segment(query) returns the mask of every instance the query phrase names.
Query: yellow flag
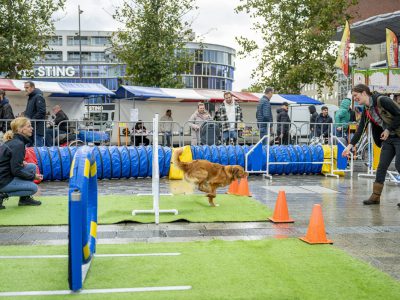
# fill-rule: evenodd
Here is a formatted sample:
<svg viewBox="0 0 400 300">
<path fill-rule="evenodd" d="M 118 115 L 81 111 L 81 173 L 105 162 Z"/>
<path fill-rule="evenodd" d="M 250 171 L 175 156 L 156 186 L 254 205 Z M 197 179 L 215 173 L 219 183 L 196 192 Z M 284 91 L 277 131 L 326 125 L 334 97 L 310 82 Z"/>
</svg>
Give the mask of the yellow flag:
<svg viewBox="0 0 400 300">
<path fill-rule="evenodd" d="M 335 63 L 335 66 L 341 69 L 346 77 L 348 76 L 349 72 L 349 59 L 350 39 L 350 29 L 348 21 L 346 21 L 346 23 L 341 41 L 341 43 L 338 50 L 338 55 L 337 59 Z"/>
<path fill-rule="evenodd" d="M 386 39 L 387 59 L 387 63 L 388 67 L 397 67 L 398 65 L 398 40 L 396 34 L 392 31 L 390 29 L 386 28 Z"/>
</svg>

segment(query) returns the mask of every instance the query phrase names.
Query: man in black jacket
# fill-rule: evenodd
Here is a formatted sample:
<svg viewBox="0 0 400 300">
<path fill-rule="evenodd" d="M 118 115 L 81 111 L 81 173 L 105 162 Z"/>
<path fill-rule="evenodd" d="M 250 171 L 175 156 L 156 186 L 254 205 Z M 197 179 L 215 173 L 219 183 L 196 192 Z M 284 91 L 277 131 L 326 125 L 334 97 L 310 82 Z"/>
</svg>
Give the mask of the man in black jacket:
<svg viewBox="0 0 400 300">
<path fill-rule="evenodd" d="M 59 134 L 63 134 L 67 133 L 68 126 L 68 122 L 64 122 L 62 121 L 67 121 L 69 120 L 67 115 L 63 112 L 60 105 L 55 105 L 52 109 L 53 112 L 55 116 L 53 123 L 54 126 L 51 126 L 50 127 L 46 129 L 45 143 L 47 147 L 49 147 L 53 146 L 54 142 L 53 137 L 53 131 L 54 133 L 54 140 Z M 58 126 L 58 131 L 57 128 L 56 126 Z"/>
<path fill-rule="evenodd" d="M 26 109 L 24 113 L 24 116 L 32 120 L 34 131 L 34 137 L 32 140 L 32 144 L 34 144 L 38 147 L 42 147 L 44 144 L 45 127 L 46 109 L 46 103 L 41 90 L 35 88 L 35 84 L 31 81 L 24 82 L 24 88 L 28 97 Z"/>
<path fill-rule="evenodd" d="M 322 135 L 325 139 L 326 138 L 330 135 L 331 129 L 331 128 L 333 121 L 331 117 L 329 116 L 328 111 L 328 107 L 324 106 L 322 106 L 320 115 L 317 117 L 316 122 L 316 136 L 318 137 Z"/>
<path fill-rule="evenodd" d="M 8 99 L 5 95 L 5 91 L 4 90 L 0 90 L 0 120 L 13 120 L 14 116 L 13 111 Z M 0 121 L 0 130 L 4 133 L 8 130 L 10 129 L 10 122 L 12 121 L 5 122 L 7 121 Z"/>
<path fill-rule="evenodd" d="M 285 123 L 283 124 L 278 124 L 277 127 L 277 137 L 279 138 L 280 144 L 287 145 L 289 144 L 289 136 L 290 124 L 289 124 L 291 121 L 289 116 L 288 113 L 289 104 L 286 102 L 284 102 L 281 108 L 277 110 L 277 122 L 280 123 Z"/>
<path fill-rule="evenodd" d="M 314 105 L 310 105 L 308 108 L 310 115 L 310 138 L 314 137 L 315 135 L 315 125 L 318 115 L 318 114 Z"/>
</svg>

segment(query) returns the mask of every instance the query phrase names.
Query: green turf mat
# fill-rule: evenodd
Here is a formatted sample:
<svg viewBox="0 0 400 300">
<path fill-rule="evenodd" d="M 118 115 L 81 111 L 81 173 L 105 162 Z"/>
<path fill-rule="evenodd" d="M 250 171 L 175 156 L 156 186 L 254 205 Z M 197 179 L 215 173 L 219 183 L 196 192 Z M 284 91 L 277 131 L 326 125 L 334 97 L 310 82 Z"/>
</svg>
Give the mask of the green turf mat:
<svg viewBox="0 0 400 300">
<path fill-rule="evenodd" d="M 216 202 L 220 205 L 217 207 L 210 207 L 208 203 L 207 198 L 203 195 L 176 195 L 172 196 L 160 196 L 160 209 L 178 209 L 179 215 L 167 214 L 160 214 L 160 222 L 171 222 L 179 220 L 185 220 L 191 222 L 232 222 L 255 221 L 264 221 L 271 215 L 271 211 L 264 205 L 250 197 L 235 196 L 229 195 L 217 195 Z M 6 226 L 17 225 L 60 225 L 68 223 L 68 201 L 67 197 L 48 197 L 37 198 L 42 201 L 42 205 L 38 207 L 18 207 L 18 198 L 11 198 L 5 203 L 6 209 L 0 212 L 0 225 Z M 154 215 L 143 215 L 131 216 L 132 209 L 152 209 L 152 196 L 119 195 L 99 196 L 98 213 L 98 220 L 99 224 L 110 224 L 127 221 L 134 221 L 144 223 L 150 223 L 154 222 Z"/>
<path fill-rule="evenodd" d="M 389 276 L 361 261 L 354 259 L 341 250 L 329 245 L 309 245 L 296 239 L 280 240 L 242 241 L 229 242 L 217 240 L 208 242 L 170 243 L 140 243 L 121 245 L 98 245 L 97 253 L 132 253 L 181 252 L 180 256 L 161 257 L 95 258 L 93 262 L 84 285 L 84 289 L 129 288 L 151 286 L 165 286 L 190 285 L 193 289 L 185 291 L 168 291 L 145 293 L 131 293 L 99 295 L 74 295 L 43 297 L 21 297 L 17 299 L 103 299 L 107 300 L 122 299 L 172 299 L 176 300 L 183 299 L 197 300 L 210 299 L 358 299 L 399 299 L 400 291 L 400 283 Z M 68 289 L 67 278 L 67 258 L 62 259 L 38 259 L 0 260 L 0 291 L 27 291 L 60 290 Z M 66 246 L 1 246 L 0 251 L 1 255 L 26 255 L 63 254 L 67 252 Z"/>
</svg>

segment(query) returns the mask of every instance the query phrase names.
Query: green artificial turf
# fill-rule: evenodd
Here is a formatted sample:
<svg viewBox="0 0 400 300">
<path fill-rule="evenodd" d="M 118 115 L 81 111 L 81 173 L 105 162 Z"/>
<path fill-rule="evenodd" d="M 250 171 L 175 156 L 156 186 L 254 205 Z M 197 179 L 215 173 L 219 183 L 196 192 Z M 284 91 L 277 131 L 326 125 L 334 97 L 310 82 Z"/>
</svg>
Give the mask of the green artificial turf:
<svg viewBox="0 0 400 300">
<path fill-rule="evenodd" d="M 138 243 L 126 245 L 99 245 L 96 253 L 131 253 L 180 252 L 181 256 L 151 257 L 94 258 L 83 289 L 127 288 L 151 286 L 171 286 L 190 285 L 193 289 L 185 291 L 166 291 L 142 293 L 67 295 L 61 296 L 21 297 L 17 299 L 104 299 L 108 300 L 121 299 L 147 299 L 151 300 L 164 299 L 178 300 L 183 299 L 197 300 L 212 299 L 284 299 L 399 299 L 400 291 L 400 283 L 389 276 L 361 261 L 354 259 L 341 250 L 329 245 L 309 245 L 296 239 L 280 240 L 240 241 L 229 242 L 217 240 L 208 242 L 168 243 Z M 68 289 L 67 276 L 67 259 L 0 259 L 0 291 L 35 291 Z M 1 246 L 0 251 L 1 255 L 67 254 L 66 246 Z"/>
<path fill-rule="evenodd" d="M 264 205 L 249 197 L 226 195 L 217 195 L 215 202 L 220 205 L 217 207 L 210 207 L 207 198 L 203 195 L 173 195 L 173 196 L 160 196 L 160 209 L 178 209 L 179 215 L 167 214 L 160 214 L 160 222 L 171 222 L 179 220 L 185 220 L 191 222 L 224 222 L 264 221 L 273 213 Z M 11 198 L 5 203 L 6 209 L 0 211 L 0 225 L 6 226 L 17 225 L 60 225 L 68 223 L 68 197 L 52 196 L 37 198 L 42 201 L 42 205 L 38 207 L 18 207 L 18 197 Z M 136 210 L 151 209 L 153 204 L 152 196 L 116 195 L 99 197 L 98 208 L 98 224 L 110 224 L 127 221 L 132 221 L 144 223 L 150 223 L 154 222 L 154 214 L 143 214 L 132 216 L 132 210 Z"/>
</svg>

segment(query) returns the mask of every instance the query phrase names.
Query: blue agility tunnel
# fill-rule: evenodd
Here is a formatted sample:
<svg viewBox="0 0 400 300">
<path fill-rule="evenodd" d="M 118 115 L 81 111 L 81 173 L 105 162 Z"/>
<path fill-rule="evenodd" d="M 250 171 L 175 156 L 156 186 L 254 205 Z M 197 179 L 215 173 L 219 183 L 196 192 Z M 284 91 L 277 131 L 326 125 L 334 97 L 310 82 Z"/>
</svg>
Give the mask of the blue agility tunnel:
<svg viewBox="0 0 400 300">
<path fill-rule="evenodd" d="M 93 146 L 93 152 L 97 167 L 97 179 L 113 179 L 147 177 L 152 177 L 152 146 L 146 146 L 98 146 Z M 290 174 L 317 174 L 321 173 L 324 152 L 322 146 L 294 145 L 285 146 L 281 145 L 269 147 L 269 173 L 273 175 Z M 40 171 L 47 181 L 68 179 L 72 160 L 78 147 L 40 147 L 34 148 Z M 214 146 L 202 145 L 204 146 L 191 146 L 192 155 L 193 159 L 203 159 L 224 165 L 238 165 L 245 166 L 245 156 L 253 146 L 226 145 Z M 247 169 L 255 171 L 266 171 L 267 151 L 266 146 L 259 145 L 249 157 Z M 171 148 L 159 146 L 158 149 L 160 177 L 168 177 L 172 152 Z"/>
</svg>

